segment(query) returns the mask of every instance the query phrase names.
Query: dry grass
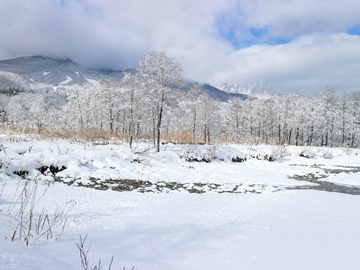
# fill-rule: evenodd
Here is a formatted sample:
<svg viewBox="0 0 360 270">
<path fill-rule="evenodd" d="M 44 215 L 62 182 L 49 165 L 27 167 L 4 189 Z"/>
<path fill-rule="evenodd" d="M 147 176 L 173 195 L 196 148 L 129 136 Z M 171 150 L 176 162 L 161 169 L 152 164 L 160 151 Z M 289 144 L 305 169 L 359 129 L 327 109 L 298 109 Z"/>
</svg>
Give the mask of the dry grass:
<svg viewBox="0 0 360 270">
<path fill-rule="evenodd" d="M 190 132 L 181 132 L 179 133 L 163 133 L 161 137 L 164 144 L 165 143 L 185 144 L 203 144 L 203 139 L 196 136 L 195 136 Z"/>
<path fill-rule="evenodd" d="M 43 129 L 40 133 L 36 128 L 19 128 L 9 124 L 0 124 L 0 139 L 4 141 L 18 142 L 40 140 L 65 140 L 76 143 L 91 143 L 96 145 L 119 144 L 129 142 L 129 134 L 125 134 L 120 132 L 114 132 L 94 130 L 88 130 L 76 132 Z M 181 144 L 194 144 L 201 145 L 205 144 L 203 136 L 195 136 L 190 132 L 169 133 L 163 133 L 161 136 L 161 140 L 164 144 L 168 143 Z M 256 145 L 261 144 L 278 145 L 277 141 L 267 141 L 256 138 L 242 138 L 234 139 L 211 137 L 211 144 L 247 144 Z M 147 142 L 153 142 L 153 134 L 144 134 L 133 139 L 136 141 Z"/>
<path fill-rule="evenodd" d="M 2 139 L 13 142 L 43 140 L 64 139 L 72 142 L 87 143 L 92 143 L 98 145 L 105 145 L 110 143 L 114 144 L 128 142 L 129 140 L 129 135 L 119 132 L 114 132 L 94 130 L 89 130 L 76 132 L 62 131 L 43 129 L 39 133 L 37 129 L 31 128 L 19 128 L 9 124 L 0 124 L 0 132 Z M 182 144 L 202 143 L 199 138 L 194 138 L 191 132 L 184 132 L 180 133 L 176 133 L 162 134 L 162 142 L 172 142 Z M 152 134 L 145 134 L 135 138 L 135 140 L 148 142 L 153 140 Z"/>
<path fill-rule="evenodd" d="M 76 132 L 63 131 L 44 129 L 39 132 L 37 129 L 29 128 L 19 128 L 14 126 L 10 124 L 0 124 L 0 133 L 1 139 L 13 142 L 27 141 L 40 140 L 46 140 L 61 139 L 68 140 L 72 142 L 77 142 L 86 143 L 90 142 L 96 144 L 122 143 L 127 140 L 128 136 L 125 134 L 105 131 L 91 130 Z"/>
<path fill-rule="evenodd" d="M 282 145 L 284 144 L 280 143 L 276 140 L 269 140 L 271 139 L 266 140 L 261 138 L 254 137 L 250 138 L 249 137 L 245 138 L 246 137 L 243 137 L 239 138 L 215 138 L 211 140 L 216 144 L 224 145 L 225 144 L 231 144 L 250 145 Z"/>
</svg>

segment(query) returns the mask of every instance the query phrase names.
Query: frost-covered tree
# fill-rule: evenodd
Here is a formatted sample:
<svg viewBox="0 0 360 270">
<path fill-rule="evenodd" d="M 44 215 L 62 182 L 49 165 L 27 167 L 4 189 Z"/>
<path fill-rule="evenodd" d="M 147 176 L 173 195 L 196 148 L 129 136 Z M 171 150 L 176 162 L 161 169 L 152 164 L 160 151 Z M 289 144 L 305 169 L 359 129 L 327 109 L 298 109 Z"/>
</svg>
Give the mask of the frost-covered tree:
<svg viewBox="0 0 360 270">
<path fill-rule="evenodd" d="M 338 101 L 334 89 L 330 88 L 331 87 L 326 87 L 321 91 L 320 96 L 322 103 L 322 108 L 323 112 L 321 116 L 323 120 L 321 126 L 322 131 L 321 140 L 321 146 L 332 146 L 334 141 L 335 127 L 336 122 L 337 124 L 336 118 L 338 115 Z"/>
<path fill-rule="evenodd" d="M 118 106 L 121 95 L 119 90 L 120 88 L 118 82 L 110 78 L 106 78 L 101 80 L 98 88 L 95 94 L 98 103 L 100 104 L 99 111 L 104 120 L 101 124 L 101 129 L 108 130 L 111 132 L 115 132 L 115 118 L 118 112 L 117 106 Z"/>
<path fill-rule="evenodd" d="M 219 110 L 218 103 L 214 100 L 209 97 L 206 93 L 202 93 L 198 99 L 200 104 L 199 109 L 198 115 L 201 127 L 200 128 L 200 132 L 202 133 L 205 144 L 210 144 L 212 140 L 211 139 L 214 134 L 214 138 L 222 129 L 222 123 L 224 122 L 219 120 L 220 115 L 218 114 Z"/>
<path fill-rule="evenodd" d="M 350 114 L 351 117 L 350 124 L 349 143 L 350 147 L 358 147 L 359 145 L 360 124 L 360 92 L 359 90 L 351 93 L 350 96 L 351 109 Z"/>
<path fill-rule="evenodd" d="M 12 125 L 23 128 L 27 126 L 28 115 L 29 113 L 28 103 L 24 95 L 19 95 L 14 97 L 13 97 L 6 106 L 5 110 L 7 113 L 7 119 Z"/>
<path fill-rule="evenodd" d="M 141 82 L 137 76 L 129 73 L 125 73 L 120 83 L 121 90 L 121 94 L 123 98 L 122 106 L 124 118 L 123 129 L 124 134 L 127 128 L 127 133 L 129 137 L 129 145 L 132 149 L 133 142 L 136 137 L 140 135 L 140 130 L 141 122 L 144 118 L 143 115 L 145 106 L 143 96 L 143 91 L 141 91 L 142 86 Z M 127 120 L 126 125 L 125 120 Z"/>
<path fill-rule="evenodd" d="M 97 109 L 99 105 L 95 96 L 96 88 L 92 85 L 87 84 L 83 85 L 73 85 L 67 96 L 67 102 L 63 109 L 64 117 L 62 117 L 62 123 L 67 130 L 77 131 L 84 132 L 88 132 L 93 129 L 97 129 L 96 120 Z"/>
<path fill-rule="evenodd" d="M 177 85 L 180 80 L 180 75 L 182 68 L 180 64 L 171 59 L 163 52 L 149 52 L 139 64 L 137 71 L 139 76 L 142 80 L 145 88 L 149 91 L 148 99 L 153 120 L 154 140 L 157 152 L 161 151 L 160 150 L 161 127 L 167 94 L 171 85 Z"/>
<path fill-rule="evenodd" d="M 40 134 L 45 127 L 49 117 L 46 103 L 45 102 L 45 96 L 41 96 L 34 100 L 34 101 L 31 105 L 30 109 L 29 110 L 29 115 L 31 116 L 29 120 L 31 126 L 35 125 L 38 132 Z"/>
<path fill-rule="evenodd" d="M 203 95 L 205 95 L 198 83 L 193 83 L 189 88 L 184 91 L 180 92 L 175 98 L 179 99 L 178 106 L 178 113 L 173 116 L 181 121 L 177 121 L 177 126 L 183 129 L 178 131 L 186 133 L 192 142 L 195 143 L 199 134 L 201 128 L 200 125 L 200 110 L 203 105 L 202 103 L 204 99 Z"/>
</svg>

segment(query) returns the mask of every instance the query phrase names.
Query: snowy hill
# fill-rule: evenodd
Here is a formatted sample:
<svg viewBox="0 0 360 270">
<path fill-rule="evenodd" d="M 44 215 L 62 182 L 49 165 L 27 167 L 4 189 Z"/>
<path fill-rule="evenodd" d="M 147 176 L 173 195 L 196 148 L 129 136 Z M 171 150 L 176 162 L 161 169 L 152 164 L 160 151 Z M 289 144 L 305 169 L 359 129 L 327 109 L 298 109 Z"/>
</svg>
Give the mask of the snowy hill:
<svg viewBox="0 0 360 270">
<path fill-rule="evenodd" d="M 27 83 L 26 82 L 21 76 L 14 73 L 3 71 L 0 70 L 0 88 L 4 88 L 15 87 L 23 89 L 27 89 L 28 87 Z"/>
<path fill-rule="evenodd" d="M 36 88 L 44 88 L 44 84 L 50 87 L 54 87 L 79 84 L 80 85 L 87 83 L 96 84 L 105 77 L 110 77 L 115 79 L 119 79 L 123 76 L 124 71 L 92 69 L 82 66 L 69 59 L 59 59 L 40 56 L 32 56 L 28 57 L 22 57 L 6 60 L 0 60 L 0 87 L 6 87 L 13 86 L 23 89 L 27 89 L 29 84 L 38 85 Z M 230 94 L 208 84 L 201 84 L 201 89 L 214 99 L 221 101 L 227 101 L 235 98 L 246 99 L 247 95 L 237 94 Z M 136 70 L 130 69 L 125 70 L 125 72 L 133 73 Z"/>
<path fill-rule="evenodd" d="M 248 95 L 237 93 L 229 93 L 225 91 L 219 89 L 209 84 L 202 84 L 201 87 L 202 90 L 206 92 L 209 96 L 216 100 L 221 101 L 225 101 L 223 102 L 233 99 L 240 99 L 244 100 L 248 98 Z"/>
<path fill-rule="evenodd" d="M 64 85 L 82 84 L 97 81 L 105 76 L 120 77 L 121 72 L 116 72 L 109 74 L 107 74 L 98 70 L 93 70 L 79 65 L 68 59 L 61 59 L 49 58 L 41 56 L 33 56 L 29 57 L 21 57 L 14 59 L 0 61 L 0 70 L 20 75 L 24 80 L 30 83 L 45 83 L 53 86 Z M 0 84 L 2 84 L 4 80 L 0 80 Z"/>
</svg>

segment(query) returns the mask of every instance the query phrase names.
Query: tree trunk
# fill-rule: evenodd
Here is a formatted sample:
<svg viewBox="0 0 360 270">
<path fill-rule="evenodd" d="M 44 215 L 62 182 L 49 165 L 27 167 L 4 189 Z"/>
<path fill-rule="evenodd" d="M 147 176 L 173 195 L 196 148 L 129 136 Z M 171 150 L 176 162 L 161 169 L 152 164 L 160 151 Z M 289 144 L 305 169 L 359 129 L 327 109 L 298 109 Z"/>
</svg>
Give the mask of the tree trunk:
<svg viewBox="0 0 360 270">
<path fill-rule="evenodd" d="M 299 127 L 297 127 L 296 132 L 296 146 L 298 146 L 299 142 Z"/>
<path fill-rule="evenodd" d="M 278 139 L 280 145 L 281 143 L 281 126 L 279 123 L 278 130 Z"/>
<path fill-rule="evenodd" d="M 355 144 L 355 140 L 356 136 L 355 137 L 355 132 L 353 132 L 352 135 L 351 144 L 351 148 L 354 148 Z"/>
<path fill-rule="evenodd" d="M 153 115 L 153 144 L 155 148 L 156 145 L 156 122 L 155 115 Z"/>
<path fill-rule="evenodd" d="M 113 113 L 111 107 L 109 110 L 109 125 L 110 131 L 112 134 L 113 130 Z"/>
<path fill-rule="evenodd" d="M 325 138 L 325 145 L 327 148 L 328 144 L 328 133 L 327 131 Z"/>
<path fill-rule="evenodd" d="M 207 134 L 207 140 L 208 140 L 207 144 L 210 145 L 211 141 L 210 140 L 210 131 L 208 127 Z"/>
<path fill-rule="evenodd" d="M 194 144 L 195 142 L 196 127 L 196 108 L 194 112 L 193 128 L 192 133 L 192 138 Z"/>
<path fill-rule="evenodd" d="M 289 132 L 288 141 L 289 146 L 291 143 L 292 129 L 292 127 Z"/>
<path fill-rule="evenodd" d="M 135 131 L 134 125 L 134 121 L 133 110 L 132 106 L 133 106 L 131 102 L 130 114 L 131 120 L 130 118 L 129 129 L 129 145 L 131 150 L 132 148 L 133 139 L 134 129 Z"/>
<path fill-rule="evenodd" d="M 313 137 L 313 132 L 314 128 L 315 127 L 311 126 L 310 133 L 308 140 L 308 146 L 311 146 L 312 145 Z"/>
<path fill-rule="evenodd" d="M 205 124 L 204 131 L 204 142 L 206 145 L 207 141 L 207 124 Z"/>
<path fill-rule="evenodd" d="M 156 129 L 156 151 L 159 152 L 160 152 L 160 147 L 161 131 L 161 126 L 163 110 L 163 102 L 164 96 L 162 96 L 162 101 L 160 105 L 158 119 Z"/>
</svg>

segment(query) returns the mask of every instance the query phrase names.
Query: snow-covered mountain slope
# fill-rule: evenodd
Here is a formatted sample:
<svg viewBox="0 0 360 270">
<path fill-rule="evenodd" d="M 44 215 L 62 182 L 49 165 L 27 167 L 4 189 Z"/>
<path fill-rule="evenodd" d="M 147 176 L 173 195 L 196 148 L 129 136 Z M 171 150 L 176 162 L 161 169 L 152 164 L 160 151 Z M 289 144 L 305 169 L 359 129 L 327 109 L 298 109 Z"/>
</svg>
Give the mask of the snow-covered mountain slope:
<svg viewBox="0 0 360 270">
<path fill-rule="evenodd" d="M 41 56 L 32 56 L 28 57 L 22 57 L 6 60 L 0 60 L 0 86 L 6 87 L 13 86 L 23 89 L 28 89 L 27 85 L 31 84 L 33 88 L 44 88 L 44 84 L 50 87 L 54 87 L 79 84 L 80 85 L 87 83 L 95 85 L 102 79 L 105 77 L 110 77 L 116 79 L 120 79 L 124 72 L 134 73 L 136 70 L 130 69 L 123 71 L 92 69 L 82 66 L 69 59 L 58 59 Z M 247 99 L 246 95 L 240 94 L 228 93 L 208 84 L 201 84 L 201 89 L 214 99 L 220 101 L 227 101 L 234 98 Z"/>
<path fill-rule="evenodd" d="M 240 99 L 244 100 L 248 98 L 248 95 L 237 93 L 229 93 L 225 91 L 219 89 L 209 84 L 203 84 L 202 86 L 201 84 L 201 89 L 206 92 L 209 96 L 216 100 L 221 101 L 227 101 L 233 99 Z"/>
<path fill-rule="evenodd" d="M 97 70 L 93 70 L 74 63 L 71 59 L 58 59 L 39 56 L 32 56 L 30 57 L 21 57 L 13 59 L 0 61 L 0 70 L 20 75 L 24 80 L 30 83 L 45 83 L 53 86 L 64 85 L 82 84 L 87 83 L 91 80 L 99 80 L 105 76 L 120 77 L 121 72 L 108 74 Z M 2 85 L 2 79 L 0 82 Z"/>
<path fill-rule="evenodd" d="M 0 70 L 0 88 L 4 88 L 15 87 L 23 89 L 27 89 L 28 87 L 27 83 L 20 75 L 13 73 Z"/>
</svg>

